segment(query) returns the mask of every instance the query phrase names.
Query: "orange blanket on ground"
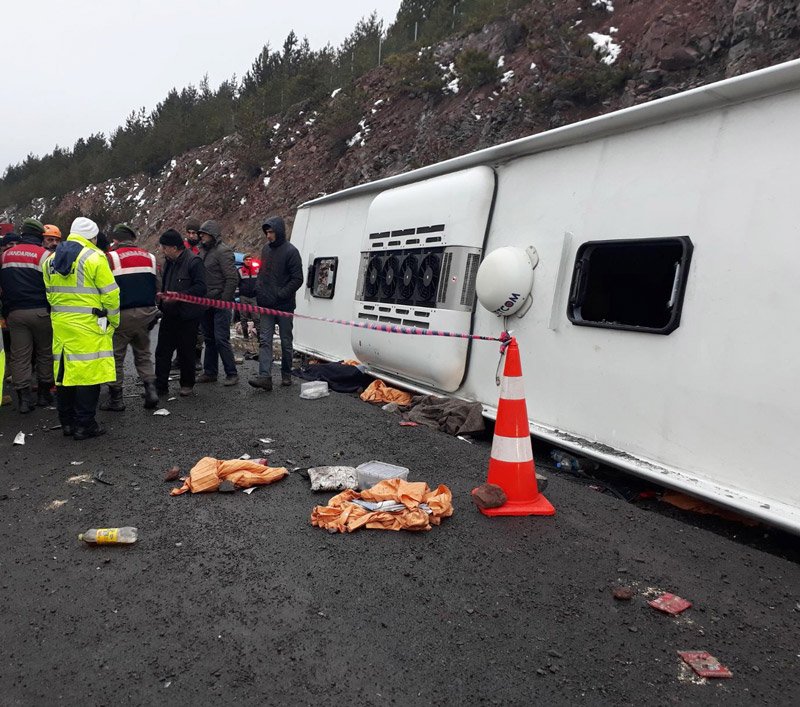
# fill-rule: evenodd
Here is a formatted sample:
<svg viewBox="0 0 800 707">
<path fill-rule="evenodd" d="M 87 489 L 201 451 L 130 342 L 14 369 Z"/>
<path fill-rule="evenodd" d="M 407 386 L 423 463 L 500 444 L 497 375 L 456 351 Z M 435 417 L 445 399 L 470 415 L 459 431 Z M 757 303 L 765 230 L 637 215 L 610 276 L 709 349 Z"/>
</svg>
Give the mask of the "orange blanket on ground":
<svg viewBox="0 0 800 707">
<path fill-rule="evenodd" d="M 204 457 L 192 468 L 182 487 L 171 489 L 170 495 L 175 496 L 183 494 L 189 491 L 195 493 L 216 491 L 224 480 L 229 480 L 236 486 L 240 488 L 247 488 L 259 485 L 267 485 L 283 478 L 288 475 L 288 470 L 283 467 L 273 468 L 248 460 L 220 460 L 209 457 Z"/>
<path fill-rule="evenodd" d="M 364 390 L 360 397 L 364 401 L 374 403 L 387 403 L 394 402 L 401 406 L 409 406 L 412 402 L 412 394 L 399 390 L 386 385 L 383 381 L 377 379 Z"/>
<path fill-rule="evenodd" d="M 371 488 L 360 492 L 347 490 L 333 497 L 326 506 L 316 506 L 311 512 L 311 525 L 327 529 L 332 532 L 352 532 L 362 527 L 387 530 L 430 530 L 433 525 L 439 525 L 442 519 L 453 515 L 452 494 L 448 486 L 440 485 L 434 490 L 430 490 L 426 483 L 391 479 L 380 482 Z M 371 511 L 351 502 L 355 499 L 374 502 L 391 501 L 404 505 L 406 509 L 397 512 Z M 430 514 L 419 506 L 425 503 L 431 510 Z"/>
</svg>

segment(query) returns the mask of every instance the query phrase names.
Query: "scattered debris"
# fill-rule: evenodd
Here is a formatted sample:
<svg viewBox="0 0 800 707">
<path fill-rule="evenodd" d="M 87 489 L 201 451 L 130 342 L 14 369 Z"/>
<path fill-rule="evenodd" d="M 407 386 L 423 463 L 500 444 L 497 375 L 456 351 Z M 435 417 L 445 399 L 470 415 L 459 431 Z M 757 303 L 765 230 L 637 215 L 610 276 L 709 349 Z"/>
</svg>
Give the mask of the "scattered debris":
<svg viewBox="0 0 800 707">
<path fill-rule="evenodd" d="M 403 420 L 399 422 L 400 427 L 401 426 L 408 427 L 415 427 L 419 426 L 419 423 L 411 421 L 405 420 Z"/>
<path fill-rule="evenodd" d="M 650 606 L 660 611 L 676 616 L 692 606 L 691 602 L 671 593 L 665 593 L 660 596 L 648 602 Z"/>
<path fill-rule="evenodd" d="M 310 400 L 329 396 L 329 389 L 327 381 L 311 381 L 301 384 L 300 398 Z"/>
<path fill-rule="evenodd" d="M 484 483 L 471 491 L 471 495 L 474 503 L 480 509 L 485 509 L 501 507 L 507 502 L 507 497 L 503 489 L 496 484 Z"/>
<path fill-rule="evenodd" d="M 404 467 L 375 460 L 371 460 L 356 467 L 359 488 L 364 489 L 370 488 L 377 483 L 381 481 L 392 479 L 407 480 L 410 469 Z"/>
<path fill-rule="evenodd" d="M 83 464 L 85 462 L 83 461 L 72 461 L 69 463 L 73 466 L 78 466 Z"/>
<path fill-rule="evenodd" d="M 251 487 L 243 490 L 244 493 L 249 495 L 253 493 L 255 491 L 257 487 Z"/>
<path fill-rule="evenodd" d="M 163 478 L 165 482 L 171 482 L 177 480 L 180 476 L 180 468 L 176 465 L 166 470 Z"/>
<path fill-rule="evenodd" d="M 103 484 L 108 485 L 114 485 L 114 483 L 108 480 L 103 477 L 104 473 L 104 469 L 94 474 L 93 478 L 97 481 Z"/>
<path fill-rule="evenodd" d="M 676 491 L 667 491 L 661 495 L 660 500 L 676 507 L 680 509 L 700 514 L 710 515 L 714 515 L 724 519 L 738 522 L 750 527 L 754 527 L 759 525 L 759 521 L 720 507 L 713 504 Z"/>
<path fill-rule="evenodd" d="M 258 441 L 259 442 L 263 444 L 272 444 L 274 440 L 269 438 L 259 438 Z"/>
<path fill-rule="evenodd" d="M 165 416 L 170 415 L 170 413 L 167 409 L 163 408 L 162 408 L 155 411 L 154 411 L 153 415 L 158 416 Z"/>
<path fill-rule="evenodd" d="M 246 460 L 252 459 L 251 458 L 251 456 L 249 454 L 245 453 L 239 457 L 239 459 Z"/>
<path fill-rule="evenodd" d="M 618 586 L 613 589 L 613 595 L 614 599 L 622 601 L 629 601 L 633 598 L 634 594 L 633 588 L 625 586 Z"/>
<path fill-rule="evenodd" d="M 308 469 L 308 476 L 311 486 L 311 491 L 342 491 L 346 489 L 354 489 L 358 487 L 357 469 L 347 466 L 321 466 Z"/>
<path fill-rule="evenodd" d="M 464 441 L 471 444 L 475 443 L 469 438 L 465 436 L 461 435 L 457 435 L 457 437 L 456 438 L 462 441 Z"/>
<path fill-rule="evenodd" d="M 59 424 L 58 425 L 52 426 L 48 429 L 52 431 L 61 429 L 63 425 Z"/>
<path fill-rule="evenodd" d="M 703 651 L 678 651 L 678 654 L 684 662 L 688 664 L 697 675 L 706 678 L 732 678 L 733 674 L 728 668 L 723 665 L 713 656 L 707 652 Z"/>
<path fill-rule="evenodd" d="M 45 510 L 55 510 L 61 507 L 68 502 L 65 500 L 54 500 L 45 506 Z"/>
<path fill-rule="evenodd" d="M 19 432 L 15 437 L 13 443 L 15 445 L 24 445 L 25 443 L 25 433 L 21 432 Z"/>
<path fill-rule="evenodd" d="M 170 397 L 166 400 L 169 402 L 175 401 L 177 398 L 173 396 L 174 397 Z"/>
<path fill-rule="evenodd" d="M 220 460 L 210 457 L 204 457 L 198 461 L 191 470 L 182 487 L 171 489 L 170 495 L 175 496 L 183 494 L 188 491 L 195 493 L 216 491 L 226 479 L 231 481 L 237 488 L 247 488 L 260 485 L 267 485 L 279 480 L 288 475 L 288 470 L 283 467 L 274 468 L 248 460 L 235 459 L 231 460 Z"/>
<path fill-rule="evenodd" d="M 138 537 L 138 528 L 128 526 L 117 528 L 102 528 L 100 529 L 92 528 L 83 533 L 79 534 L 78 539 L 90 544 L 131 544 L 135 543 Z"/>
<path fill-rule="evenodd" d="M 94 483 L 93 479 L 91 475 L 87 473 L 83 474 L 77 475 L 67 478 L 67 483 L 77 484 L 80 483 Z"/>
<path fill-rule="evenodd" d="M 413 397 L 410 393 L 388 386 L 381 379 L 376 379 L 366 388 L 360 396 L 362 401 L 378 404 L 386 403 L 381 409 L 388 411 L 396 411 L 399 407 L 411 405 Z"/>
<path fill-rule="evenodd" d="M 317 506 L 312 510 L 311 524 L 332 532 L 352 532 L 363 527 L 386 530 L 429 530 L 435 525 L 439 525 L 443 518 L 451 516 L 453 512 L 451 491 L 447 486 L 441 485 L 431 491 L 425 482 L 410 482 L 398 479 L 391 479 L 380 482 L 371 488 L 360 492 L 349 489 L 333 497 L 326 506 Z M 383 503 L 397 510 L 388 510 Z"/>
</svg>

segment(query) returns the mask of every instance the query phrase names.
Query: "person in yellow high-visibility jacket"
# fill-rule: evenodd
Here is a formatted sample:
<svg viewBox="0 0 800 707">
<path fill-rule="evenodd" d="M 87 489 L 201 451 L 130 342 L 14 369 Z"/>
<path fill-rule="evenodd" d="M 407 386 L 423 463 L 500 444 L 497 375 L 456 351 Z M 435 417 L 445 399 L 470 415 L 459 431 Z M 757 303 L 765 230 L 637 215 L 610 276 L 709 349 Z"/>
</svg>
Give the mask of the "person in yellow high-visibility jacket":
<svg viewBox="0 0 800 707">
<path fill-rule="evenodd" d="M 105 430 L 95 419 L 101 384 L 116 381 L 116 374 L 113 347 L 113 333 L 120 320 L 120 293 L 105 255 L 96 245 L 99 229 L 95 221 L 80 216 L 73 223 L 68 238 L 57 246 L 55 253 L 46 260 L 43 267 L 44 281 L 51 310 L 54 368 L 58 396 L 58 411 L 63 434 L 81 440 L 105 434 Z"/>
</svg>

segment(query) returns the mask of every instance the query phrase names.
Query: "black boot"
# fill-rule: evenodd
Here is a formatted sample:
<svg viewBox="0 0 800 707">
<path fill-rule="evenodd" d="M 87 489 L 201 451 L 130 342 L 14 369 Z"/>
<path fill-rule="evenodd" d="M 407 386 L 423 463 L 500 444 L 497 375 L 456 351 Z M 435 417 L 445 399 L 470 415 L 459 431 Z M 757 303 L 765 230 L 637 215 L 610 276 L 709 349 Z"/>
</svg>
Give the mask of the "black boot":
<svg viewBox="0 0 800 707">
<path fill-rule="evenodd" d="M 73 436 L 75 428 L 72 423 L 62 423 L 62 432 L 64 436 Z"/>
<path fill-rule="evenodd" d="M 120 412 L 126 410 L 123 398 L 123 391 L 122 387 L 114 386 L 109 386 L 109 398 L 100 404 L 100 409 L 106 411 L 116 411 Z M 76 428 L 76 436 L 77 434 L 77 430 L 81 428 Z"/>
<path fill-rule="evenodd" d="M 39 381 L 37 395 L 37 406 L 42 407 L 47 407 L 52 406 L 54 402 L 52 393 L 50 391 L 53 382 Z"/>
<path fill-rule="evenodd" d="M 95 421 L 91 425 L 86 427 L 76 426 L 72 435 L 74 440 L 79 441 L 103 435 L 106 431 L 100 424 Z"/>
<path fill-rule="evenodd" d="M 17 389 L 18 403 L 18 409 L 21 414 L 26 414 L 32 412 L 35 408 L 32 393 L 29 386 L 23 388 Z"/>
<path fill-rule="evenodd" d="M 154 408 L 158 405 L 159 397 L 154 381 L 146 381 L 143 383 L 144 387 L 143 399 L 144 397 L 144 409 L 150 409 Z"/>
</svg>

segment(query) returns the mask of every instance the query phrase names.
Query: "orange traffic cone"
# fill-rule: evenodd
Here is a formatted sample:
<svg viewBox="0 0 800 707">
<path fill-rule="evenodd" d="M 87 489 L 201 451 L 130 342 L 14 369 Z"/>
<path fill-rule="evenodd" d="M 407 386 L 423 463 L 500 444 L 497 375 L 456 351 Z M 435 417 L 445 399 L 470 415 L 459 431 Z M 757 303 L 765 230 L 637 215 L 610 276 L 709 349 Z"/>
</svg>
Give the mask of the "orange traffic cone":
<svg viewBox="0 0 800 707">
<path fill-rule="evenodd" d="M 516 339 L 512 338 L 508 346 L 501 388 L 488 473 L 487 483 L 499 485 L 504 491 L 508 500 L 505 504 L 497 508 L 480 509 L 483 514 L 490 516 L 554 515 L 555 510 L 548 500 L 538 491 L 530 435 L 519 351 Z"/>
</svg>

